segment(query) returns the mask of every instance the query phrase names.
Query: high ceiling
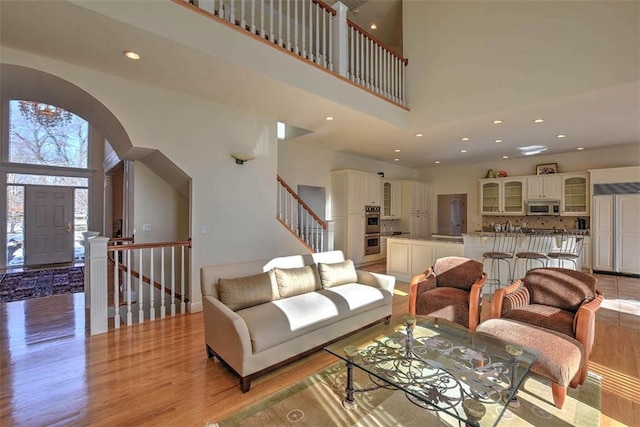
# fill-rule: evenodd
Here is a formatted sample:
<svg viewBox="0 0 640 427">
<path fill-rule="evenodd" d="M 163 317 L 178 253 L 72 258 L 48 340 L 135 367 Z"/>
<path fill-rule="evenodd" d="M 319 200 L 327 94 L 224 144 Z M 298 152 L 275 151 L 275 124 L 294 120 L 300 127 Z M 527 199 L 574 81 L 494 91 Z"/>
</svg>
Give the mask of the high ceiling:
<svg viewBox="0 0 640 427">
<path fill-rule="evenodd" d="M 140 11 L 145 2 L 74 1 L 0 1 L 0 39 L 2 46 L 33 53 L 151 85 L 256 111 L 270 111 L 281 121 L 312 132 L 292 140 L 410 167 L 458 164 L 522 157 L 518 146 L 545 145 L 547 155 L 621 144 L 640 144 L 640 2 L 507 2 L 405 1 L 403 12 L 400 2 L 381 0 L 358 1 L 357 14 L 349 12 L 349 18 L 365 29 L 375 22 L 379 28 L 371 33 L 390 47 L 402 50 L 409 59 L 407 87 L 410 112 L 406 112 L 406 125 L 395 124 L 266 77 L 238 65 L 178 42 L 174 36 L 195 26 L 186 18 L 163 24 L 162 35 L 128 24 L 145 15 L 117 20 L 95 11 L 120 8 Z M 120 51 L 134 46 L 144 52 L 144 59 L 137 64 L 123 61 Z M 216 85 L 196 85 L 192 82 L 206 82 L 215 73 Z M 337 118 L 331 123 L 320 119 L 329 113 Z M 545 118 L 543 123 L 533 124 L 534 118 Z M 167 0 L 166 10 L 176 6 Z M 504 122 L 498 125 L 491 123 L 497 118 Z"/>
</svg>

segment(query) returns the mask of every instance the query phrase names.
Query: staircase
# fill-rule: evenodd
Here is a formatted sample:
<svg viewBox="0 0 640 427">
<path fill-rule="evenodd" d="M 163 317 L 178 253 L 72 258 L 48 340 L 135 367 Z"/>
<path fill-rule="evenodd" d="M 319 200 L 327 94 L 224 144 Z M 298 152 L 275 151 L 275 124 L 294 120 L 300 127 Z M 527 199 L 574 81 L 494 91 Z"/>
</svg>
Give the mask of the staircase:
<svg viewBox="0 0 640 427">
<path fill-rule="evenodd" d="M 327 223 L 319 218 L 318 216 L 297 194 L 280 176 L 277 176 L 278 186 L 277 215 L 277 220 L 284 226 L 302 243 L 312 252 L 321 252 L 331 249 L 329 244 L 328 229 Z"/>
</svg>

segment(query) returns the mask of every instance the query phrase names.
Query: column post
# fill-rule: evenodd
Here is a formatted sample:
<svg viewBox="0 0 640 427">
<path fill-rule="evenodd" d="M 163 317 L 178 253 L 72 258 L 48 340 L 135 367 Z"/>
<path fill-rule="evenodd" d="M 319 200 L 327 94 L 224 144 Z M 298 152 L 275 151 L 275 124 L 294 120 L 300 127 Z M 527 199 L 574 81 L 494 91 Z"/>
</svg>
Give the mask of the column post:
<svg viewBox="0 0 640 427">
<path fill-rule="evenodd" d="M 332 19 L 331 25 L 333 50 L 333 61 L 334 71 L 343 77 L 347 77 L 348 67 L 348 34 L 347 15 L 348 7 L 339 1 L 332 6 L 332 7 L 337 13 Z"/>
</svg>

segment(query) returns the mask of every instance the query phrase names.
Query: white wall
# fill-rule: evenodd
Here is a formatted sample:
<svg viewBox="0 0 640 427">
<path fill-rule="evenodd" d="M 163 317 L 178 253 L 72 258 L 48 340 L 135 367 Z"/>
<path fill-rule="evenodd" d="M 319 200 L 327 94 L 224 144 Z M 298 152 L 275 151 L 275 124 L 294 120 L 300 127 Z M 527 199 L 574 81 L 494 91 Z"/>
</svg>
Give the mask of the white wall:
<svg viewBox="0 0 640 427">
<path fill-rule="evenodd" d="M 640 143 L 626 145 L 597 150 L 588 150 L 558 155 L 539 156 L 455 166 L 448 166 L 439 165 L 421 169 L 418 173 L 419 179 L 433 183 L 434 202 L 439 194 L 464 193 L 468 194 L 467 201 L 468 229 L 473 230 L 481 225 L 481 216 L 479 212 L 479 185 L 478 180 L 485 177 L 489 169 L 507 171 L 509 176 L 534 175 L 536 164 L 558 163 L 559 173 L 585 171 L 592 169 L 607 168 L 640 165 Z"/>
</svg>

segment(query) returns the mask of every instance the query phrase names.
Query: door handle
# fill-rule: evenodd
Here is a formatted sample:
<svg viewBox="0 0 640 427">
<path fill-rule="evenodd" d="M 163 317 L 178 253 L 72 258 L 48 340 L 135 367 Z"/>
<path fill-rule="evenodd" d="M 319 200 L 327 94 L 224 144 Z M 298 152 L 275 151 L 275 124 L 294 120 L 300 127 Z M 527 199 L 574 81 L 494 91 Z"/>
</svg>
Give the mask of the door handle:
<svg viewBox="0 0 640 427">
<path fill-rule="evenodd" d="M 66 230 L 69 234 L 71 231 L 71 225 L 69 222 L 66 227 Z"/>
</svg>

